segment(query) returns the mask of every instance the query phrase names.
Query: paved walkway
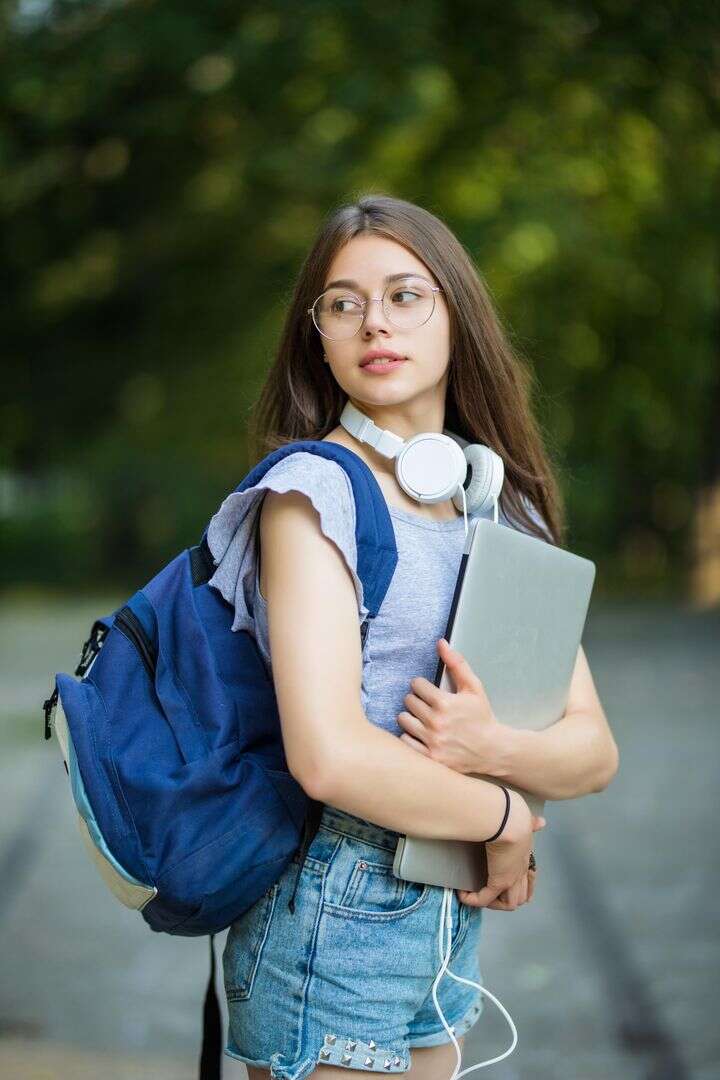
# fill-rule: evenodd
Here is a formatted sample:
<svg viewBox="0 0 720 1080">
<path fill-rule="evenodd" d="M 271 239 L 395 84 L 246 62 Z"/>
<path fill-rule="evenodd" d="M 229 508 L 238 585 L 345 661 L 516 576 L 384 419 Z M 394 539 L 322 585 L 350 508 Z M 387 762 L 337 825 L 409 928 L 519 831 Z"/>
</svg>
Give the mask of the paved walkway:
<svg viewBox="0 0 720 1080">
<path fill-rule="evenodd" d="M 699 615 L 668 608 L 617 607 L 594 610 L 585 635 L 586 650 L 621 751 L 621 770 L 606 793 L 547 806 L 548 825 L 535 843 L 540 870 L 534 902 L 512 913 L 486 912 L 482 948 L 483 981 L 513 1015 L 520 1038 L 510 1058 L 475 1074 L 502 1080 L 714 1080 L 720 1073 L 720 1039 L 711 1002 L 718 989 L 717 843 L 711 806 L 716 805 L 720 684 L 720 613 Z M 93 616 L 116 606 L 114 600 L 76 605 L 5 606 L 0 622 L 0 957 L 0 1076 L 19 1080 L 186 1080 L 197 1076 L 201 1012 L 208 962 L 206 940 L 170 938 L 150 932 L 140 917 L 114 902 L 85 854 L 73 820 L 65 776 L 55 741 L 44 743 L 39 705 L 49 688 L 49 672 L 72 669 Z M 510 1043 L 509 1027 L 489 1000 L 466 1044 L 464 1066 L 498 1055 Z M 224 1080 L 243 1080 L 244 1068 L 225 1058 Z"/>
</svg>

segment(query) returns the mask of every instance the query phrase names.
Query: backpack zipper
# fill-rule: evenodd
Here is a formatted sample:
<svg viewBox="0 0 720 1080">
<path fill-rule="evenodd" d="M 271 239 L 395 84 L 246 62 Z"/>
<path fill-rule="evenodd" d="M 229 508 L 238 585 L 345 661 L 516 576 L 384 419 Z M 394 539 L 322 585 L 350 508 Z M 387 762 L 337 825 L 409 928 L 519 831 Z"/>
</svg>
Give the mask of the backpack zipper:
<svg viewBox="0 0 720 1080">
<path fill-rule="evenodd" d="M 156 672 L 157 660 L 156 651 L 153 644 L 148 637 L 142 624 L 132 609 L 126 605 L 117 613 L 114 623 L 125 637 L 135 646 L 150 678 L 154 682 Z"/>
</svg>

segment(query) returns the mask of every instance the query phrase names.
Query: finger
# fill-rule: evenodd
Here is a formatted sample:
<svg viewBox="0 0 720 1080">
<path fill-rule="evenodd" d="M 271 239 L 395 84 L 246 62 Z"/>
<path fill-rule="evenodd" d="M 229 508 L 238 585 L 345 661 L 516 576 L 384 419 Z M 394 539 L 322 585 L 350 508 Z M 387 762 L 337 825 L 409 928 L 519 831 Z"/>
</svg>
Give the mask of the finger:
<svg viewBox="0 0 720 1080">
<path fill-rule="evenodd" d="M 431 722 L 433 717 L 433 707 L 416 694 L 410 692 L 405 695 L 404 702 L 406 709 L 412 713 L 417 718 L 425 722 Z"/>
<path fill-rule="evenodd" d="M 426 678 L 418 675 L 410 680 L 410 690 L 427 704 L 433 707 L 438 707 L 447 695 L 447 691 L 442 690 L 437 686 Z"/>
<path fill-rule="evenodd" d="M 480 895 L 478 891 L 455 890 L 461 903 L 474 907 L 480 907 L 479 898 Z"/>
<path fill-rule="evenodd" d="M 419 752 L 427 756 L 430 756 L 429 751 L 425 745 L 425 744 L 406 733 L 399 737 L 401 741 L 405 742 L 410 748 Z"/>
<path fill-rule="evenodd" d="M 472 907 L 480 907 L 487 906 L 486 903 L 481 902 L 481 891 L 465 891 L 457 890 L 458 895 L 460 902 Z"/>
<path fill-rule="evenodd" d="M 507 890 L 508 898 L 508 907 L 512 910 L 516 909 L 522 902 L 523 891 L 522 886 L 523 879 L 521 878 L 513 884 L 509 890 Z"/>
<path fill-rule="evenodd" d="M 478 898 L 477 906 L 483 907 L 492 905 L 502 891 L 501 887 L 497 885 L 486 885 L 484 888 L 473 894 Z"/>
<path fill-rule="evenodd" d="M 423 721 L 406 710 L 402 710 L 397 716 L 398 723 L 409 735 L 425 744 L 428 734 L 427 729 Z"/>
<path fill-rule="evenodd" d="M 537 831 L 545 827 L 547 823 L 545 818 L 541 817 L 533 816 L 532 821 L 532 830 Z"/>
<path fill-rule="evenodd" d="M 461 652 L 453 648 L 443 638 L 438 641 L 438 651 L 453 680 L 456 692 L 466 687 L 475 691 L 485 693 L 484 688 L 481 681 Z"/>
<path fill-rule="evenodd" d="M 507 899 L 501 899 L 499 898 L 485 906 L 491 909 L 500 911 L 504 911 L 508 912 L 512 909 L 508 905 Z"/>
<path fill-rule="evenodd" d="M 533 897 L 535 888 L 536 876 L 536 871 L 528 870 L 528 903 Z"/>
<path fill-rule="evenodd" d="M 504 892 L 501 897 L 507 906 L 508 910 L 514 910 L 526 902 L 527 894 L 527 870 L 508 888 Z"/>
</svg>

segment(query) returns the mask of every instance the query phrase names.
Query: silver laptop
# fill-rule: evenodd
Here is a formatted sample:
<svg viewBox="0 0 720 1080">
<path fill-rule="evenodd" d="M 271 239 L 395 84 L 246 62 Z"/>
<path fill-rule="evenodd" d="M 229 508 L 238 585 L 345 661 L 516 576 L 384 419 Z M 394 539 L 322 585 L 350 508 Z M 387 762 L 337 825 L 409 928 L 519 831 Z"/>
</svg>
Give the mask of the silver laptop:
<svg viewBox="0 0 720 1080">
<path fill-rule="evenodd" d="M 480 517 L 470 528 L 463 554 L 445 635 L 451 646 L 459 650 L 482 681 L 497 719 L 508 726 L 541 730 L 558 720 L 564 713 L 595 576 L 595 563 L 510 527 Z M 488 883 L 485 843 L 407 836 L 399 838 L 392 871 L 401 879 L 477 892 Z M 503 786 L 521 792 L 533 814 L 542 815 L 544 800 L 506 782 Z M 454 684 L 441 660 L 434 681 L 441 689 L 454 692 Z M 500 784 L 490 776 L 482 778 Z"/>
</svg>

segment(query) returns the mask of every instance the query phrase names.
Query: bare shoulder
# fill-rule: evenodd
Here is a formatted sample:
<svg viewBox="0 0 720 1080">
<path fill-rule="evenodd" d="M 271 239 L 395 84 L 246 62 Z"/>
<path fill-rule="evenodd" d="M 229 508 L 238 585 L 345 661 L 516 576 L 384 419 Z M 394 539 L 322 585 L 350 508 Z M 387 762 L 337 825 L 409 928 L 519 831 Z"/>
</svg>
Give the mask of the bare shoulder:
<svg viewBox="0 0 720 1080">
<path fill-rule="evenodd" d="M 348 436 L 343 427 L 339 425 L 318 441 L 330 442 L 338 445 L 342 445 L 350 449 L 355 449 L 357 444 L 352 441 L 352 437 Z"/>
</svg>

